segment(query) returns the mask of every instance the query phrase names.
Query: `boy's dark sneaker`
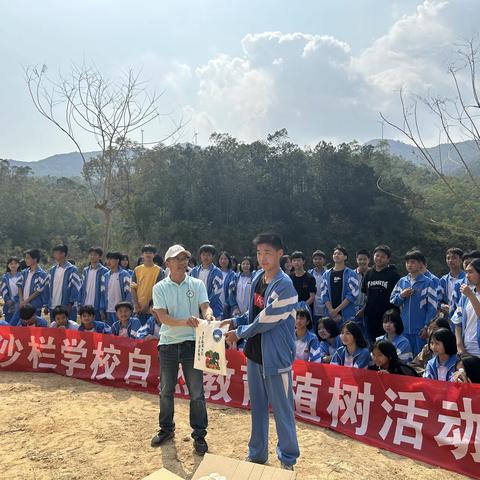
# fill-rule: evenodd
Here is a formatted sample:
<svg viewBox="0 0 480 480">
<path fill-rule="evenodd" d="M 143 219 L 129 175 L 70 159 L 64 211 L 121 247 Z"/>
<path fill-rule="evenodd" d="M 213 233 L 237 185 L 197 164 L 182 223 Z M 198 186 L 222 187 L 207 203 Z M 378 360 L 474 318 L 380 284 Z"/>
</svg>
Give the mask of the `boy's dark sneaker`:
<svg viewBox="0 0 480 480">
<path fill-rule="evenodd" d="M 153 447 L 157 447 L 161 445 L 166 441 L 174 437 L 174 432 L 169 432 L 161 430 L 152 438 L 151 442 L 151 446 Z"/>
<path fill-rule="evenodd" d="M 194 440 L 194 448 L 196 453 L 201 456 L 205 455 L 206 452 L 207 454 L 208 449 L 208 445 L 204 438 L 200 437 Z"/>
<path fill-rule="evenodd" d="M 286 463 L 281 462 L 281 468 L 285 470 L 293 471 L 294 469 L 293 465 L 289 464 L 284 464 Z"/>
</svg>

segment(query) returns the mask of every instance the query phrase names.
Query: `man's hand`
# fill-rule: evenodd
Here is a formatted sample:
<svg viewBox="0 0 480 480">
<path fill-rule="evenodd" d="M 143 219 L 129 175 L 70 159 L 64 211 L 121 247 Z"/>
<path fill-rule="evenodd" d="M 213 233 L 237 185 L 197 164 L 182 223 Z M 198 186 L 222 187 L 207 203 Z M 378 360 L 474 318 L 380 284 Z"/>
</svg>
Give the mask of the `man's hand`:
<svg viewBox="0 0 480 480">
<path fill-rule="evenodd" d="M 233 346 L 237 341 L 238 343 L 239 338 L 237 335 L 235 330 L 229 330 L 225 335 L 225 339 L 228 345 Z"/>
<path fill-rule="evenodd" d="M 191 328 L 195 328 L 197 327 L 199 323 L 199 319 L 197 317 L 191 316 L 186 320 L 186 326 L 193 327 Z"/>
<path fill-rule="evenodd" d="M 402 290 L 400 294 L 400 297 L 403 298 L 407 298 L 413 295 L 414 293 L 414 289 L 412 288 L 407 288 L 403 290 Z"/>
<path fill-rule="evenodd" d="M 205 320 L 209 321 L 207 322 L 215 321 L 215 317 L 211 314 L 207 314 L 205 317 Z"/>
</svg>

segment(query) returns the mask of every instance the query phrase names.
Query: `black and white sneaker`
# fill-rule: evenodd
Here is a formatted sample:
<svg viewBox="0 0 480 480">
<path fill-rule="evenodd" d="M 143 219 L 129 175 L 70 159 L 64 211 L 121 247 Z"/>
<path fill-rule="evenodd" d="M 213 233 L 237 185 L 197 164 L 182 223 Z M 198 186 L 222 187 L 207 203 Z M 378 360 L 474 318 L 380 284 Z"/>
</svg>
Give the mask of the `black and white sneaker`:
<svg viewBox="0 0 480 480">
<path fill-rule="evenodd" d="M 154 447 L 158 447 L 164 443 L 166 441 L 174 437 L 174 432 L 170 432 L 162 430 L 161 430 L 152 438 L 151 442 L 151 446 Z"/>
<path fill-rule="evenodd" d="M 200 437 L 194 440 L 194 448 L 196 453 L 201 456 L 205 455 L 208 451 L 208 445 L 204 437 Z"/>
</svg>

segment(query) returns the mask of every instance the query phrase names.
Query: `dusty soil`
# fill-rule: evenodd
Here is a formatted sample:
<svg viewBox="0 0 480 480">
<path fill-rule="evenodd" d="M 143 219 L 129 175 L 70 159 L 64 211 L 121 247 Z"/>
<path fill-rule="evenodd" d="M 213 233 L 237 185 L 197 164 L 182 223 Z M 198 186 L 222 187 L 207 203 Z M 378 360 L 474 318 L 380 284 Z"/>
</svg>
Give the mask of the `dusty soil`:
<svg viewBox="0 0 480 480">
<path fill-rule="evenodd" d="M 153 395 L 100 386 L 91 383 L 51 374 L 0 372 L 0 478 L 30 480 L 140 479 L 163 466 L 185 479 L 190 479 L 201 459 L 193 453 L 188 422 L 188 402 L 176 399 L 176 437 L 159 450 L 150 448 L 150 438 L 156 433 L 158 418 L 158 398 Z M 400 478 L 404 480 L 452 480 L 464 477 L 368 446 L 326 429 L 298 423 L 298 432 L 301 455 L 296 469 L 299 480 L 336 479 L 375 479 Z M 249 412 L 209 404 L 209 452 L 240 459 L 245 457 L 250 428 Z M 271 423 L 270 465 L 279 466 L 275 454 L 275 428 Z"/>
</svg>

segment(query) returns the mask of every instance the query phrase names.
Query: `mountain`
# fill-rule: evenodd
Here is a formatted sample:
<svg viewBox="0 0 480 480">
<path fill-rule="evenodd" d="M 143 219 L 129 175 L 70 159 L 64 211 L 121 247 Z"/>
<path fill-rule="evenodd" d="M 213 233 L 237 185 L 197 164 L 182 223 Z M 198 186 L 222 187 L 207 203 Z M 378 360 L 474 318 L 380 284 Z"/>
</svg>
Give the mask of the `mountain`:
<svg viewBox="0 0 480 480">
<path fill-rule="evenodd" d="M 450 144 L 442 144 L 427 149 L 428 154 L 429 153 L 440 170 L 449 175 L 460 175 L 465 173 L 465 169 L 455 148 Z M 400 157 L 417 165 L 426 166 L 427 162 L 417 147 L 395 140 L 385 140 L 375 139 L 365 143 L 367 145 L 380 146 L 386 149 L 390 154 Z M 480 173 L 480 151 L 476 144 L 473 140 L 458 142 L 457 147 L 468 166 L 472 168 L 476 173 Z"/>
<path fill-rule="evenodd" d="M 68 153 L 54 155 L 38 161 L 25 162 L 14 160 L 8 160 L 11 166 L 25 167 L 29 167 L 34 175 L 42 176 L 71 177 L 80 176 L 82 171 L 83 165 L 82 158 L 78 152 L 72 152 Z M 87 161 L 88 160 L 101 152 L 85 152 L 84 155 Z"/>
</svg>

